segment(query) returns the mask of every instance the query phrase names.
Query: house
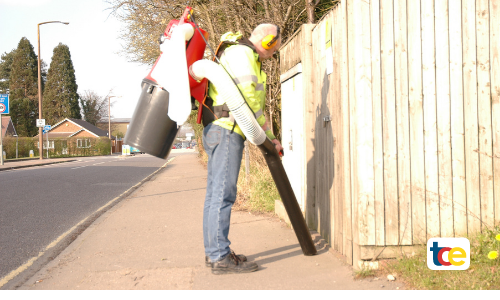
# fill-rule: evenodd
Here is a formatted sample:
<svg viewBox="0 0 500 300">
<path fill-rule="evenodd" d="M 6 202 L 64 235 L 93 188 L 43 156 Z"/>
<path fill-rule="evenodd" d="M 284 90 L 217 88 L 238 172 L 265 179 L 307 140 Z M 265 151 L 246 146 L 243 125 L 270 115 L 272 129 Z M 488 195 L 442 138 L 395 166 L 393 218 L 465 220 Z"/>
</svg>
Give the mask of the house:
<svg viewBox="0 0 500 300">
<path fill-rule="evenodd" d="M 115 134 L 119 133 L 123 133 L 123 137 L 118 137 L 117 140 L 120 141 L 125 135 L 127 131 L 129 125 L 131 121 L 131 118 L 112 118 L 110 122 L 106 119 L 104 119 L 101 121 L 97 123 L 97 127 L 102 129 L 104 130 L 108 130 L 110 124 L 111 126 L 111 133 Z"/>
<path fill-rule="evenodd" d="M 17 135 L 16 131 L 11 118 L 10 116 L 1 116 L 1 114 L 0 113 L 1 119 L 1 131 L 2 137 L 8 136 L 12 136 Z"/>
<path fill-rule="evenodd" d="M 67 154 L 65 149 L 68 149 L 68 140 L 75 141 L 76 148 L 85 149 L 93 148 L 93 140 L 108 137 L 108 131 L 103 130 L 83 120 L 70 118 L 66 118 L 51 127 L 49 131 L 43 134 L 44 147 L 50 149 L 55 149 L 54 144 L 55 140 L 62 140 L 66 141 L 62 147 L 62 154 Z M 111 139 L 114 145 L 115 136 L 111 136 Z M 48 138 L 48 144 L 45 142 Z"/>
</svg>

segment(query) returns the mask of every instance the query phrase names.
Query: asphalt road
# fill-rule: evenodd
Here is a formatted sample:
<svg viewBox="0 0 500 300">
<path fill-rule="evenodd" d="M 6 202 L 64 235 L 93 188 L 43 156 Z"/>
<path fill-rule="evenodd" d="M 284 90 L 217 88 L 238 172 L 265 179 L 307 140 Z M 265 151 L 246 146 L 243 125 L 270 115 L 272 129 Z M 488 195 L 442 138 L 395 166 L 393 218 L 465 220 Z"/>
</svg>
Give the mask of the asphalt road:
<svg viewBox="0 0 500 300">
<path fill-rule="evenodd" d="M 117 156 L 108 156 L 83 158 L 79 161 L 0 172 L 0 279 L 36 255 L 58 237 L 113 199 L 121 194 L 163 166 L 167 161 L 145 154 L 124 158 Z"/>
</svg>

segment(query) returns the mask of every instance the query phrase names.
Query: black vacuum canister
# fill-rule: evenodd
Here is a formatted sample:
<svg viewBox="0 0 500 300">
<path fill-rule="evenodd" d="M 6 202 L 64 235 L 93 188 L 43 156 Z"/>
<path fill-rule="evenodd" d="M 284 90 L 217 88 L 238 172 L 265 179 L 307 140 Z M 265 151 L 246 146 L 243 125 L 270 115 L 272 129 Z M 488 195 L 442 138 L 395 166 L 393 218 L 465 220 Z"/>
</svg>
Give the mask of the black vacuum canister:
<svg viewBox="0 0 500 300">
<path fill-rule="evenodd" d="M 141 151 L 160 158 L 166 159 L 170 152 L 178 131 L 177 123 L 168 117 L 169 97 L 169 92 L 156 85 L 152 81 L 145 79 L 142 83 L 142 92 L 131 121 L 125 135 L 124 144 L 137 148 Z"/>
</svg>

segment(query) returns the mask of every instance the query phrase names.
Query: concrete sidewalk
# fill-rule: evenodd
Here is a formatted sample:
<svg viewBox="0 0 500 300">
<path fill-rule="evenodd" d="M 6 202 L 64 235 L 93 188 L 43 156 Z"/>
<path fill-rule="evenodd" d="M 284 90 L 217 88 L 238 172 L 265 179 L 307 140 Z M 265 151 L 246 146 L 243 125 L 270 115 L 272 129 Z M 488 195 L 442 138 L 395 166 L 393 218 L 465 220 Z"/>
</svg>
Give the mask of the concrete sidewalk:
<svg viewBox="0 0 500 300">
<path fill-rule="evenodd" d="M 224 275 L 212 275 L 210 268 L 205 267 L 202 228 L 203 205 L 206 183 L 206 171 L 194 153 L 179 153 L 166 167 L 122 201 L 100 217 L 58 256 L 27 281 L 20 289 L 45 290 L 83 289 L 88 290 L 178 290 L 294 290 L 299 289 L 328 290 L 337 289 L 348 290 L 403 289 L 403 284 L 399 282 L 390 282 L 384 279 L 354 281 L 352 268 L 341 261 L 334 252 L 327 247 L 317 234 L 312 233 L 318 249 L 318 256 L 304 256 L 293 231 L 276 217 L 251 214 L 247 212 L 233 212 L 230 236 L 232 249 L 247 256 L 249 260 L 257 262 L 259 270 L 253 273 Z"/>
</svg>

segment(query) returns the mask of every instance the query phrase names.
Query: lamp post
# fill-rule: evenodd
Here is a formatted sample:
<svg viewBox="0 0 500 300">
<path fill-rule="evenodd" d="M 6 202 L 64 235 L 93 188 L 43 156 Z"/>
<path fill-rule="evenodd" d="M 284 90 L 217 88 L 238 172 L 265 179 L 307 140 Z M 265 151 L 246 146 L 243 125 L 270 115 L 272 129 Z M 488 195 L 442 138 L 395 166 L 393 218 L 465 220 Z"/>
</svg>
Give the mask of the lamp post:
<svg viewBox="0 0 500 300">
<path fill-rule="evenodd" d="M 69 22 L 53 21 L 50 21 L 46 22 L 38 23 L 37 27 L 38 39 L 38 85 L 39 107 L 39 119 L 42 119 L 42 96 L 41 75 L 41 62 L 40 41 L 40 25 L 51 23 L 61 23 L 67 25 L 69 24 Z M 43 132 L 42 127 L 39 127 L 39 155 L 41 161 L 43 158 Z"/>
<path fill-rule="evenodd" d="M 111 117 L 110 108 L 110 99 L 113 97 L 119 98 L 122 96 L 108 96 L 108 136 L 110 140 L 110 154 L 111 156 L 113 152 L 112 151 L 113 145 L 112 147 L 111 132 L 110 121 Z"/>
<path fill-rule="evenodd" d="M 17 134 L 12 136 L 16 137 L 16 159 L 18 159 L 18 135 Z"/>
</svg>

